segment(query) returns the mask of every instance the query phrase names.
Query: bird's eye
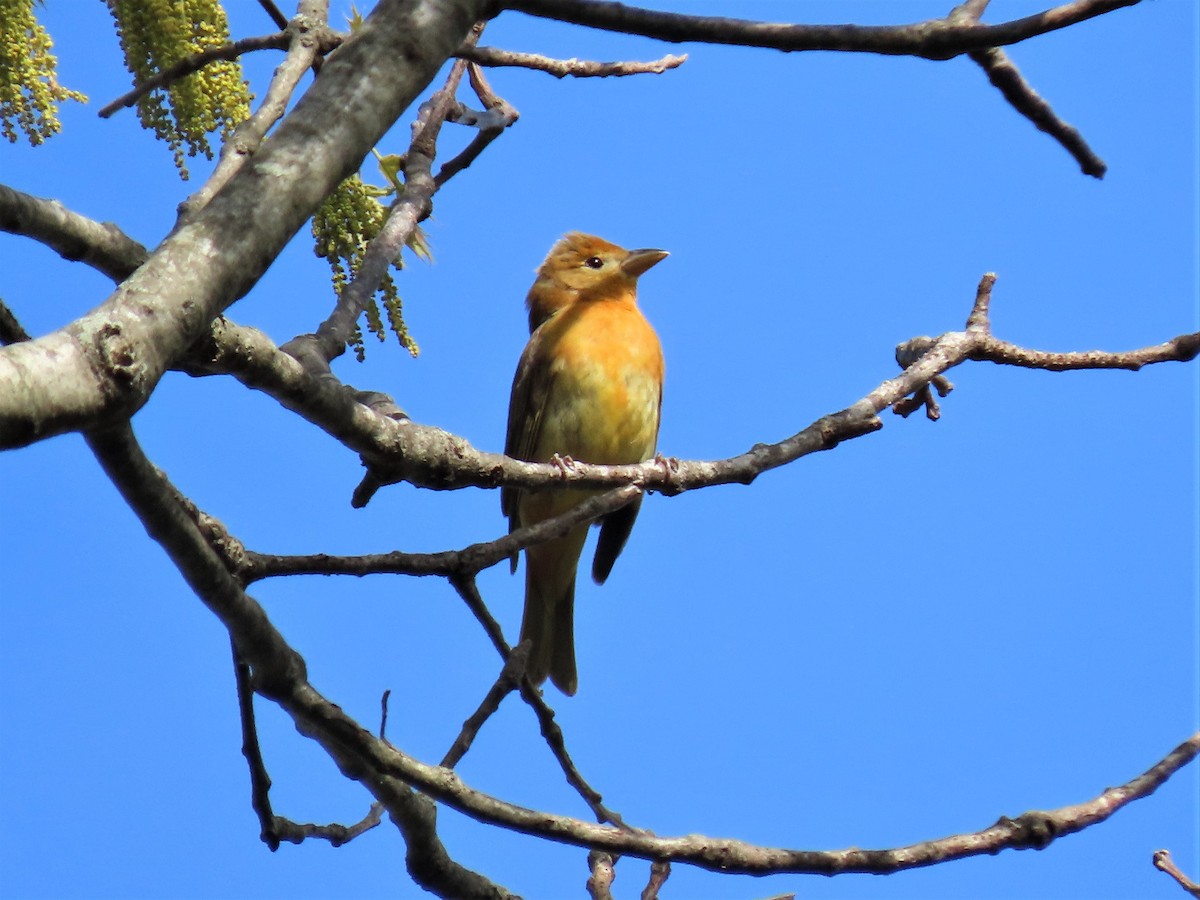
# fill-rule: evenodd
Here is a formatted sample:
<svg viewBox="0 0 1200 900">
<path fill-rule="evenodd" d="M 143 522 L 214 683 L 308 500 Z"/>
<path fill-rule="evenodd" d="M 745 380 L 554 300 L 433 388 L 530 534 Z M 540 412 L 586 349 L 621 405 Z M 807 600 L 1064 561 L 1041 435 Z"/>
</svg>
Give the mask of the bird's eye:
<svg viewBox="0 0 1200 900">
<path fill-rule="evenodd" d="M 598 256 L 593 256 L 584 261 L 587 267 L 594 269 L 599 269 L 603 267 L 604 261 Z"/>
</svg>

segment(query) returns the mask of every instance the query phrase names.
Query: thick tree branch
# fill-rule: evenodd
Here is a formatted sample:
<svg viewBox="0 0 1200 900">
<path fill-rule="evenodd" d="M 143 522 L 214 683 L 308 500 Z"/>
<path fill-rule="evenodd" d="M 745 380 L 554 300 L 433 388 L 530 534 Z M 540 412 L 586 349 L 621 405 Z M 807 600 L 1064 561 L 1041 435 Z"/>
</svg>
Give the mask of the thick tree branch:
<svg viewBox="0 0 1200 900">
<path fill-rule="evenodd" d="M 0 351 L 0 447 L 20 446 L 54 434 L 122 421 L 145 402 L 165 371 L 207 329 L 214 318 L 249 289 L 330 191 L 361 163 L 362 158 L 426 85 L 485 10 L 486 0 L 383 0 L 361 29 L 328 60 L 320 77 L 259 151 L 196 216 L 172 234 L 104 304 L 60 331 Z"/>
<path fill-rule="evenodd" d="M 86 438 L 97 459 L 152 538 L 162 546 L 194 592 L 228 629 L 237 654 L 251 665 L 254 691 L 280 704 L 297 722 L 297 727 L 320 742 L 347 774 L 364 784 L 388 810 L 407 840 L 409 871 L 420 884 L 445 896 L 510 898 L 502 888 L 451 860 L 436 834 L 434 804 L 412 790 L 405 780 L 370 764 L 357 749 L 360 731 L 372 748 L 387 750 L 388 745 L 359 727 L 309 685 L 304 661 L 268 620 L 261 606 L 245 593 L 207 541 L 172 486 L 146 458 L 127 423 L 105 431 L 89 433 Z"/>
<path fill-rule="evenodd" d="M 931 59 L 948 59 L 964 53 L 1017 43 L 1137 3 L 1141 0 L 1076 0 L 1027 17 L 995 25 L 939 19 L 905 25 L 883 26 L 783 24 L 663 12 L 602 0 L 504 0 L 504 7 L 537 16 L 605 30 L 641 35 L 671 42 L 695 42 L 749 46 L 790 51 L 826 50 L 916 56 Z"/>
</svg>

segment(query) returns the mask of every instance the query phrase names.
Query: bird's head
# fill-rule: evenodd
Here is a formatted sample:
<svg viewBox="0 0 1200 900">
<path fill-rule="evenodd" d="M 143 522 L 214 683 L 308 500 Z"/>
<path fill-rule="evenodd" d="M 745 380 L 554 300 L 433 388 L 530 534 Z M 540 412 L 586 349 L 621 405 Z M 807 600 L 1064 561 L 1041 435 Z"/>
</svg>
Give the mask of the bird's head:
<svg viewBox="0 0 1200 900">
<path fill-rule="evenodd" d="M 655 249 L 627 250 L 598 237 L 572 231 L 556 242 L 537 272 L 537 277 L 527 297 L 531 331 L 562 308 L 580 300 L 635 300 L 637 278 L 668 255 L 666 251 Z"/>
</svg>

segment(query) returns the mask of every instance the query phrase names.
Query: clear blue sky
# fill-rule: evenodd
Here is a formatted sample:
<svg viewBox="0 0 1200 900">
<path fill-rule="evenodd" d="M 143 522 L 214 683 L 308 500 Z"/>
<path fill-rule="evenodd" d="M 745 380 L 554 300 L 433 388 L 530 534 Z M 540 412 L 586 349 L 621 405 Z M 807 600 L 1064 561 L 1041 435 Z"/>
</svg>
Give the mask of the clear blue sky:
<svg viewBox="0 0 1200 900">
<path fill-rule="evenodd" d="M 890 847 L 988 826 L 1000 816 L 1082 802 L 1142 771 L 1197 729 L 1197 365 L 1055 375 L 975 363 L 949 373 L 956 386 L 938 423 L 887 416 L 883 431 L 741 485 L 648 499 L 627 550 L 603 589 L 581 578 L 577 609 L 580 691 L 572 700 L 547 691 L 581 771 L 627 821 L 662 835 L 705 833 L 794 848 Z M 1039 349 L 1133 349 L 1197 328 L 1197 9 L 1188 0 L 1158 0 L 1017 46 L 1011 55 L 1035 86 L 1110 164 L 1102 183 L 1082 175 L 1063 150 L 1010 109 L 972 63 L 690 46 L 686 65 L 659 77 L 559 81 L 539 72 L 492 70 L 492 86 L 522 112 L 520 121 L 438 196 L 428 231 L 436 263 L 412 262 L 400 281 L 409 324 L 424 350 L 415 362 L 390 344 L 335 364 L 343 380 L 393 394 L 415 419 L 454 431 L 484 450 L 501 450 L 511 375 L 525 339 L 524 293 L 547 247 L 571 228 L 673 254 L 643 279 L 642 304 L 663 339 L 668 369 L 660 449 L 681 459 L 718 459 L 791 434 L 892 377 L 897 342 L 962 327 L 981 273 L 997 271 L 992 317 L 997 335 Z M 0 456 L 0 894 L 6 897 L 419 897 L 390 824 L 338 850 L 319 842 L 267 852 L 250 808 L 225 634 L 118 498 L 76 435 Z M 169 375 L 133 423 L 148 452 L 184 492 L 257 551 L 347 553 L 452 549 L 504 533 L 496 492 L 386 489 L 362 512 L 348 504 L 362 470 L 352 452 L 232 380 Z M 393 690 L 389 737 L 407 752 L 436 763 L 497 674 L 498 658 L 455 594 L 442 581 L 379 577 L 275 580 L 253 590 L 308 663 L 314 686 L 373 728 L 384 688 Z M 1149 863 L 1161 846 L 1199 878 L 1196 765 L 1149 798 L 1043 852 L 1011 852 L 893 876 L 726 878 L 677 865 L 665 896 L 751 898 L 792 891 L 805 898 L 1176 898 L 1180 889 Z M 190 189 L 130 112 L 103 123 L 94 111 L 129 87 L 103 4 L 50 1 L 42 14 L 57 42 L 64 82 L 94 99 L 64 110 L 65 133 L 42 148 L 0 145 L 0 181 L 116 224 L 153 247 Z M 470 785 L 522 805 L 588 818 L 546 751 L 529 710 L 510 697 L 458 769 Z M 584 895 L 586 852 L 496 831 L 444 809 L 439 822 L 450 853 L 531 899 Z M 370 800 L 268 704 L 258 706 L 277 812 L 300 821 L 356 821 Z M 111 289 L 101 276 L 24 240 L 0 234 L 0 294 L 36 335 L 58 328 L 102 301 Z M 303 233 L 230 316 L 282 342 L 315 326 L 331 306 L 326 272 Z M 483 43 L 567 58 L 653 58 L 681 48 L 507 14 L 489 26 Z M 897 22 L 945 14 L 949 2 L 690 3 L 671 8 L 783 20 Z M 515 640 L 524 580 L 497 566 L 479 580 L 486 600 Z M 255 2 L 230 0 L 237 36 L 271 30 Z M 636 896 L 648 866 L 627 858 L 617 866 L 619 896 Z M 262 54 L 248 69 L 260 96 L 279 54 Z M 399 153 L 407 143 L 408 116 L 381 149 Z M 1009 1 L 990 15 L 1027 14 L 1037 7 Z M 446 155 L 471 134 L 447 128 Z"/>
</svg>

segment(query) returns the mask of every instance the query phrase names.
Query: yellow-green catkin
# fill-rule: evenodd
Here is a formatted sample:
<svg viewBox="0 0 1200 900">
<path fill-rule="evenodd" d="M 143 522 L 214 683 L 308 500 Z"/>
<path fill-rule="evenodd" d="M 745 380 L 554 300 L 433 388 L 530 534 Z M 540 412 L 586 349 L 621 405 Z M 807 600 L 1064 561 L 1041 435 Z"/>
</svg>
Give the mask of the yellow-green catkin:
<svg viewBox="0 0 1200 900">
<path fill-rule="evenodd" d="M 150 92 L 138 100 L 138 113 L 142 124 L 167 143 L 182 177 L 188 178 L 185 156 L 214 156 L 207 136 L 217 131 L 227 138 L 235 126 L 249 116 L 250 95 L 238 61 L 215 60 L 197 71 Z M 227 19 L 219 0 L 106 0 L 116 22 L 126 65 L 138 85 L 189 56 L 230 43 Z"/>
<path fill-rule="evenodd" d="M 54 43 L 34 15 L 34 0 L 0 0 L 0 133 L 12 143 L 17 141 L 19 131 L 24 133 L 31 144 L 35 146 L 62 130 L 58 114 L 58 104 L 66 100 L 86 102 L 87 98 L 83 93 L 62 87 L 57 81 L 56 72 L 57 59 L 51 52 Z"/>
<path fill-rule="evenodd" d="M 317 211 L 312 220 L 312 232 L 315 239 L 315 254 L 327 260 L 332 270 L 334 291 L 339 295 L 359 269 L 369 241 L 378 234 L 386 219 L 387 210 L 377 197 L 385 191 L 366 185 L 357 174 L 344 180 Z M 383 307 L 382 312 L 375 297 L 369 298 L 364 311 L 367 329 L 382 342 L 387 338 L 383 318 L 386 313 L 387 325 L 402 345 L 414 358 L 419 352 L 419 347 L 408 331 L 403 319 L 402 303 L 395 280 L 389 272 L 384 278 L 378 291 Z M 357 358 L 361 361 L 365 354 L 362 331 L 357 329 L 351 341 Z M 398 257 L 392 264 L 398 271 L 403 263 Z M 421 249 L 428 255 L 422 240 Z"/>
</svg>

